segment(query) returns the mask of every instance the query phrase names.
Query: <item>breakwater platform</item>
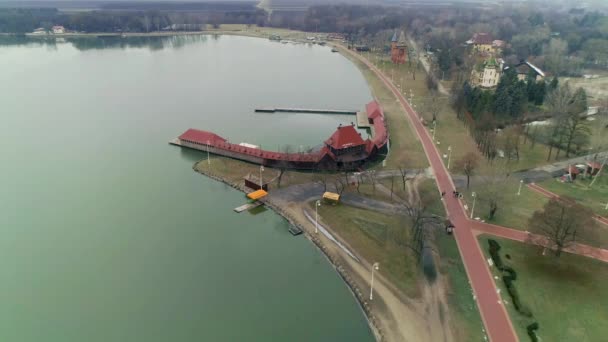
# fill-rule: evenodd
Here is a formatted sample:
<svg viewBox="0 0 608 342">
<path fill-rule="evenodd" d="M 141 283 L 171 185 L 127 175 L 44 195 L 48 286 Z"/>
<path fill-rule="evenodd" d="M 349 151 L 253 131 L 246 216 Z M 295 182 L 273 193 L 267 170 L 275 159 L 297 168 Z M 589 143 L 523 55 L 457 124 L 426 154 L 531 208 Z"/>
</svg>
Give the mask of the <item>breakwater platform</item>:
<svg viewBox="0 0 608 342">
<path fill-rule="evenodd" d="M 321 114 L 328 114 L 349 115 L 356 115 L 358 111 L 354 110 L 347 110 L 325 109 L 320 109 L 298 108 L 278 108 L 265 107 L 261 108 L 257 108 L 253 111 L 260 113 L 298 113 Z"/>
<path fill-rule="evenodd" d="M 262 205 L 263 203 L 258 201 L 253 203 L 248 203 L 240 206 L 234 209 L 234 210 L 236 213 L 240 213 L 246 211 L 256 208 Z"/>
</svg>

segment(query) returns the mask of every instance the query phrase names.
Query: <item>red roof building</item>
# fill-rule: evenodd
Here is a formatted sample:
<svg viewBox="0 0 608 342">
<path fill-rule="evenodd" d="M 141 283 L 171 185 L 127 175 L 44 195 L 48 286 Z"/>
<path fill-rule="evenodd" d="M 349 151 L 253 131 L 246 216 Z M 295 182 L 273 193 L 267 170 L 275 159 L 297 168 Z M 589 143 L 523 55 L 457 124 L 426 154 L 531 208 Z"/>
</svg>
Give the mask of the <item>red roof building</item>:
<svg viewBox="0 0 608 342">
<path fill-rule="evenodd" d="M 372 130 L 372 138 L 364 140 L 353 125 L 339 126 L 333 134 L 326 141 L 320 150 L 309 153 L 284 153 L 265 150 L 245 144 L 233 144 L 215 133 L 193 129 L 189 129 L 180 136 L 174 144 L 250 162 L 272 167 L 285 167 L 286 163 L 292 168 L 309 169 L 357 169 L 369 159 L 375 158 L 388 144 L 388 133 L 382 108 L 375 100 L 366 105 L 367 116 Z"/>
<path fill-rule="evenodd" d="M 328 146 L 334 150 L 338 150 L 357 146 L 364 145 L 364 141 L 360 135 L 352 125 L 346 126 L 341 126 L 334 132 L 330 138 L 325 141 Z"/>
<path fill-rule="evenodd" d="M 228 141 L 214 133 L 195 129 L 189 129 L 178 137 L 182 140 L 198 144 L 211 144 L 224 143 Z"/>
</svg>

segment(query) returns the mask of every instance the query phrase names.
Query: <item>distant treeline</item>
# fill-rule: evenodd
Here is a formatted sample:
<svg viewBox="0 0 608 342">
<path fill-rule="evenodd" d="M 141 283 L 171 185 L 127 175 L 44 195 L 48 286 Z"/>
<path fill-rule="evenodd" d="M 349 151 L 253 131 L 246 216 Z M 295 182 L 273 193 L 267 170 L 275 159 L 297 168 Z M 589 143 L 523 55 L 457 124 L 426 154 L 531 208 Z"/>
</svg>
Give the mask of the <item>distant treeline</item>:
<svg viewBox="0 0 608 342">
<path fill-rule="evenodd" d="M 135 2 L 126 1 L 124 2 L 109 2 L 99 5 L 100 9 L 105 10 L 126 10 L 145 11 L 149 10 L 168 11 L 214 11 L 218 12 L 243 11 L 255 11 L 257 2 L 251 1 L 217 2 L 161 2 L 157 1 Z"/>
<path fill-rule="evenodd" d="M 266 22 L 267 12 L 243 3 L 238 3 L 233 6 L 229 4 L 222 5 L 210 3 L 212 10 L 187 11 L 141 10 L 124 9 L 71 12 L 61 12 L 56 9 L 33 9 L 29 8 L 11 9 L 0 9 L 0 32 L 11 33 L 27 33 L 39 28 L 51 29 L 55 25 L 60 25 L 69 30 L 81 32 L 146 32 L 166 30 L 198 30 L 203 29 L 207 23 L 216 27 L 222 24 L 247 24 L 264 26 Z"/>
</svg>

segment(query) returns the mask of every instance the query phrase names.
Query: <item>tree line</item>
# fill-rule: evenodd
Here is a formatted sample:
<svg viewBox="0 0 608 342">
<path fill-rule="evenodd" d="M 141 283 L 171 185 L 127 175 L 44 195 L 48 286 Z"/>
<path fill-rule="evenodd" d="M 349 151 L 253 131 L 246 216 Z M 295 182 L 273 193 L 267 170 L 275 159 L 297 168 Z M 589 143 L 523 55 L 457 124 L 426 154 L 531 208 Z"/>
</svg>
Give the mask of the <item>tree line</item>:
<svg viewBox="0 0 608 342">
<path fill-rule="evenodd" d="M 230 24 L 265 25 L 267 16 L 266 12 L 260 9 L 228 11 L 195 11 L 191 12 L 156 10 L 101 10 L 63 13 L 55 9 L 36 9 L 24 8 L 22 9 L 0 9 L 0 32 L 21 34 L 31 32 L 35 29 L 42 28 L 49 30 L 55 25 L 60 25 L 69 30 L 84 32 L 146 32 L 166 30 L 203 30 L 207 24 L 217 27 L 221 24 Z"/>
</svg>

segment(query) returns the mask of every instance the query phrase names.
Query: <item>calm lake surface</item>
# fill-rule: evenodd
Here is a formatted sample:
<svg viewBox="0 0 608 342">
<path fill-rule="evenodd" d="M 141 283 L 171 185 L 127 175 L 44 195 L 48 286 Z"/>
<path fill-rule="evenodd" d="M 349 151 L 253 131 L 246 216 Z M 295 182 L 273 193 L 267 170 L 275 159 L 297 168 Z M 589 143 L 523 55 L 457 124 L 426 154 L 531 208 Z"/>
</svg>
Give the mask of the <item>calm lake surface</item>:
<svg viewBox="0 0 608 342">
<path fill-rule="evenodd" d="M 192 164 L 207 155 L 166 144 L 189 127 L 212 130 L 233 142 L 250 142 L 272 150 L 284 144 L 314 146 L 330 135 L 338 124 L 349 124 L 355 117 L 302 114 L 254 114 L 254 107 L 271 106 L 359 109 L 372 98 L 364 79 L 353 64 L 323 46 L 285 45 L 262 39 L 227 36 L 198 36 L 194 37 L 83 39 L 43 43 L 18 39 L 0 40 L 0 304 L 0 341 L 364 341 L 374 340 L 354 297 L 321 253 L 306 238 L 289 235 L 286 221 L 269 210 L 257 215 L 233 213 L 233 208 L 246 202 L 243 194 L 191 171 Z"/>
</svg>

